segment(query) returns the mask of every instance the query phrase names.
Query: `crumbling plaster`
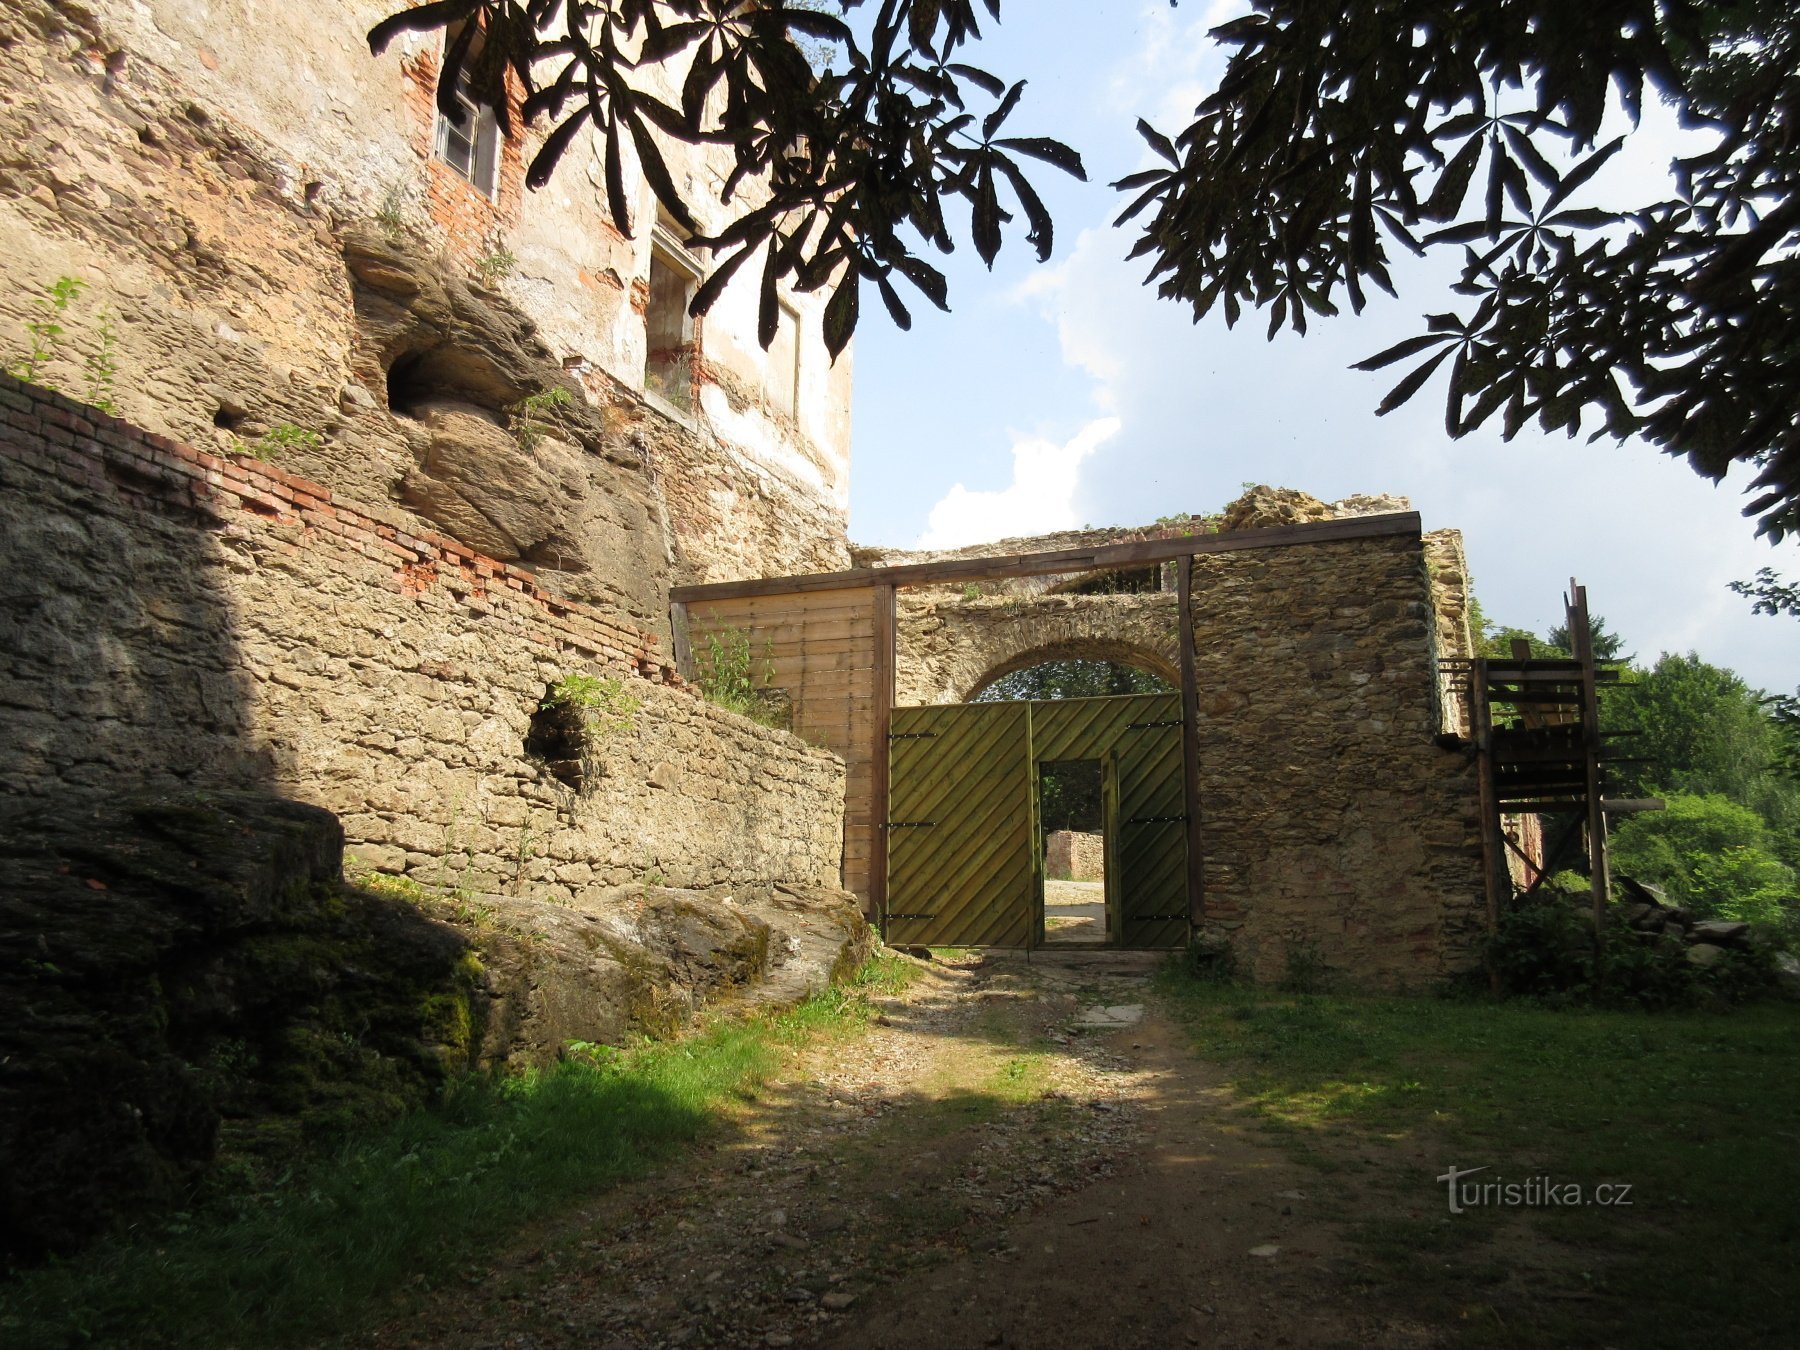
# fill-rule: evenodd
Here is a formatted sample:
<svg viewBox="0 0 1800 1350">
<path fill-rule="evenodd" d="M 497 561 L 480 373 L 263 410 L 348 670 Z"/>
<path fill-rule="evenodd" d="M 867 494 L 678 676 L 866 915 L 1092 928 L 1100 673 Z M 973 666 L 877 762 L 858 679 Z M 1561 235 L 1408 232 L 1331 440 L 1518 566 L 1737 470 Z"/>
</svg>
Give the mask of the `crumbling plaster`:
<svg viewBox="0 0 1800 1350">
<path fill-rule="evenodd" d="M 666 417 L 640 393 L 644 359 L 643 280 L 649 265 L 651 201 L 634 161 L 627 172 L 641 227 L 627 240 L 604 218 L 591 137 L 579 137 L 551 188 L 526 194 L 521 175 L 542 128 L 509 145 L 495 202 L 430 158 L 436 39 L 413 35 L 371 59 L 363 35 L 391 7 L 381 3 L 273 6 L 242 0 L 109 0 L 83 7 L 23 0 L 0 15 L 0 131 L 16 151 L 0 169 L 0 225 L 10 244 L 0 269 L 0 335 L 17 348 L 38 296 L 60 275 L 85 279 L 88 290 L 66 315 L 65 356 L 45 376 L 79 393 L 82 361 L 98 350 L 101 315 L 114 317 L 117 410 L 136 424 L 201 445 L 287 423 L 322 433 L 321 446 L 287 453 L 288 466 L 363 501 L 395 501 L 420 452 L 411 428 L 390 415 L 362 293 L 344 255 L 357 239 L 388 244 L 464 318 L 479 308 L 495 316 L 475 327 L 509 336 L 501 376 L 514 396 L 561 382 L 607 422 L 599 455 L 638 463 L 594 467 L 589 496 L 649 500 L 671 575 L 692 581 L 843 566 L 849 443 L 850 358 L 829 362 L 819 334 L 824 294 L 789 297 L 801 317 L 802 392 L 796 416 L 781 415 L 760 398 L 767 361 L 754 340 L 753 283 L 735 283 L 703 322 L 700 412 Z M 672 147 L 678 174 L 701 186 L 717 173 L 703 152 Z M 474 281 L 475 261 L 506 249 L 518 263 L 489 290 Z M 552 573 L 546 583 L 604 603 L 606 590 Z"/>
</svg>

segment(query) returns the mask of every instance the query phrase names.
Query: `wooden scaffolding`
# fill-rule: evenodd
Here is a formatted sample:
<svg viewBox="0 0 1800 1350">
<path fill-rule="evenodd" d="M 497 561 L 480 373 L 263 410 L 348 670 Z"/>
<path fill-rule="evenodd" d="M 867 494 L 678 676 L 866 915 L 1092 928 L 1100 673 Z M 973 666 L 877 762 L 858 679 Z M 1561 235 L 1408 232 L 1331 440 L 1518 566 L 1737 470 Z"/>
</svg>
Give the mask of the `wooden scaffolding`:
<svg viewBox="0 0 1800 1350">
<path fill-rule="evenodd" d="M 1604 943 L 1604 918 L 1612 890 L 1607 844 L 1608 817 L 1662 806 L 1661 801 L 1609 798 L 1606 765 L 1625 760 L 1611 749 L 1613 740 L 1628 733 L 1609 733 L 1601 727 L 1598 687 L 1618 682 L 1618 669 L 1595 658 L 1586 589 L 1572 579 L 1564 608 L 1570 655 L 1565 658 L 1533 658 L 1528 641 L 1514 640 L 1510 660 L 1478 656 L 1466 663 L 1472 737 L 1478 770 L 1487 923 L 1490 933 L 1497 931 L 1504 906 L 1518 895 L 1531 895 L 1585 840 L 1590 879 L 1596 949 Z M 1533 857 L 1506 834 L 1504 819 L 1529 815 L 1541 817 L 1546 828 L 1541 856 Z M 1509 852 L 1520 862 L 1526 884 L 1515 889 Z"/>
</svg>

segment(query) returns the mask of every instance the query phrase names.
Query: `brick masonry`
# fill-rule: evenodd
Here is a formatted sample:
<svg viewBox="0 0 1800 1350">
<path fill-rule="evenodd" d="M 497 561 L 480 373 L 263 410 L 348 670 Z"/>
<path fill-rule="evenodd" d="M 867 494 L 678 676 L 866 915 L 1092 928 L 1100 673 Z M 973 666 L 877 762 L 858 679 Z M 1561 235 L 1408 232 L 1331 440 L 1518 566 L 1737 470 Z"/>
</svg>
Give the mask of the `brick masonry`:
<svg viewBox="0 0 1800 1350">
<path fill-rule="evenodd" d="M 100 414 L 56 394 L 0 378 L 0 562 L 9 581 L 0 623 L 0 698 L 11 746 L 0 773 L 4 793 L 104 793 L 161 783 L 269 787 L 338 812 L 354 853 L 373 866 L 455 886 L 579 903 L 645 877 L 693 887 L 755 880 L 835 885 L 841 858 L 843 768 L 835 756 L 712 707 L 683 686 L 651 636 L 541 588 L 531 575 L 263 461 L 214 455 Z M 617 679 L 635 709 L 593 748 L 586 791 L 568 789 L 523 750 L 532 715 L 558 678 L 577 671 Z"/>
</svg>

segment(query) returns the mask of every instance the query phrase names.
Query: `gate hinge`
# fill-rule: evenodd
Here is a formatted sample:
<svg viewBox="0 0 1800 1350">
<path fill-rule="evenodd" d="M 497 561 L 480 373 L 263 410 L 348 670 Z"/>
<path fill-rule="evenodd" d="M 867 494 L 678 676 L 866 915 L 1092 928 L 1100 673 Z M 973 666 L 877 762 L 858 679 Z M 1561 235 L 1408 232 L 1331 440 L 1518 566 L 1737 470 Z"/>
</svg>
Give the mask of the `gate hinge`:
<svg viewBox="0 0 1800 1350">
<path fill-rule="evenodd" d="M 1187 912 L 1176 914 L 1146 915 L 1125 915 L 1125 923 L 1155 922 L 1180 920 L 1185 921 L 1191 917 Z"/>
<path fill-rule="evenodd" d="M 936 826 L 936 821 L 891 821 L 882 823 L 882 828 L 887 829 L 932 828 Z"/>
<path fill-rule="evenodd" d="M 886 915 L 887 921 L 902 920 L 923 920 L 935 918 L 935 913 L 920 914 L 895 913 L 891 912 Z"/>
<path fill-rule="evenodd" d="M 1128 819 L 1122 823 L 1129 825 L 1151 823 L 1185 822 L 1188 818 L 1185 814 L 1178 815 L 1132 818 Z"/>
<path fill-rule="evenodd" d="M 903 733 L 889 733 L 888 740 L 935 738 L 939 734 L 935 732 L 927 731 L 923 732 Z"/>
<path fill-rule="evenodd" d="M 1125 729 L 1144 729 L 1183 725 L 1183 719 L 1162 720 L 1131 723 L 1127 724 Z"/>
</svg>

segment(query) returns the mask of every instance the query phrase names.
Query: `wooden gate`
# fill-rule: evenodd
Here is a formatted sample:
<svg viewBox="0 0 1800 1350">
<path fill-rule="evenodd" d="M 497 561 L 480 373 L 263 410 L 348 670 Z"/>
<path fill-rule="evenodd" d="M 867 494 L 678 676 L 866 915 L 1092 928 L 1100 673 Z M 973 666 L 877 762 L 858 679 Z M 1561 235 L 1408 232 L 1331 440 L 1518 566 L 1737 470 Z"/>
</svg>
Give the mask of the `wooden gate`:
<svg viewBox="0 0 1800 1350">
<path fill-rule="evenodd" d="M 1121 916 L 1120 946 L 1137 948 L 1182 947 L 1189 934 L 1189 904 L 1187 894 L 1187 835 L 1184 793 L 1180 694 L 1168 694 L 1142 707 L 1116 740 L 1117 821 L 1110 833 L 1118 873 Z"/>
<path fill-rule="evenodd" d="M 1026 947 L 1034 943 L 1039 893 L 1029 703 L 1013 702 L 894 709 L 891 728 L 886 939 L 891 945 L 982 945 Z"/>
<path fill-rule="evenodd" d="M 1043 942 L 1042 843 L 1036 818 L 1038 767 L 1042 762 L 1093 759 L 1106 765 L 1109 940 L 1125 947 L 1178 947 L 1188 936 L 1187 870 L 1180 695 L 1171 693 L 1087 699 L 896 708 L 891 727 L 886 938 L 895 945 L 980 945 L 1030 947 Z"/>
</svg>

